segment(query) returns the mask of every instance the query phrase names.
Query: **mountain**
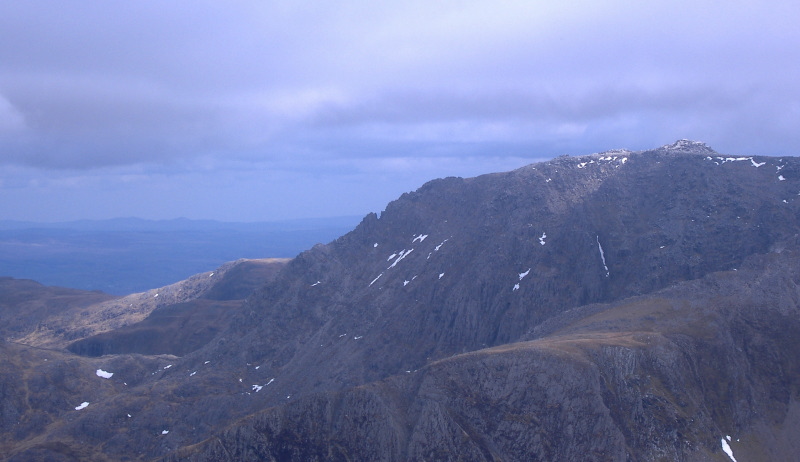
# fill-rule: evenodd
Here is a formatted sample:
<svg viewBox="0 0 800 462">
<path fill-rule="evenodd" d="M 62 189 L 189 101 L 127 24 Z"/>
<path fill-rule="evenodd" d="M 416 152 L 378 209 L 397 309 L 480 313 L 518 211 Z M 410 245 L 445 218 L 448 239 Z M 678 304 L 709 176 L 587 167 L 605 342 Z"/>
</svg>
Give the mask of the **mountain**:
<svg viewBox="0 0 800 462">
<path fill-rule="evenodd" d="M 191 306 L 169 304 L 153 311 L 136 327 L 116 329 L 69 344 L 65 350 L 45 350 L 14 342 L 1 345 L 13 359 L 0 364 L 5 380 L 0 396 L 4 416 L 0 450 L 16 460 L 475 460 L 732 460 L 792 460 L 798 452 L 800 372 L 800 238 L 800 159 L 720 155 L 702 143 L 682 140 L 650 151 L 614 151 L 578 157 L 565 156 L 505 173 L 435 180 L 389 204 L 381 214 L 368 214 L 355 229 L 326 245 L 317 245 L 292 259 L 241 302 L 223 306 L 210 296 Z M 184 345 L 201 326 L 224 319 L 221 327 L 184 351 L 168 340 L 173 331 Z M 107 379 L 93 373 L 96 369 L 114 374 Z"/>
</svg>

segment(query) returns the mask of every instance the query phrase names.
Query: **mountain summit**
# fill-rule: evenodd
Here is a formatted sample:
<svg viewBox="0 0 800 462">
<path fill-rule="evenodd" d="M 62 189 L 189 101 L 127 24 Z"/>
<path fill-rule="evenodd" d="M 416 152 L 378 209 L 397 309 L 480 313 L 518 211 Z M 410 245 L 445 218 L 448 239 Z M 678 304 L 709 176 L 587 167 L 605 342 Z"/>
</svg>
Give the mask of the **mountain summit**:
<svg viewBox="0 0 800 462">
<path fill-rule="evenodd" d="M 61 380 L 76 375 L 105 385 L 75 395 L 76 405 L 52 405 L 35 415 L 46 424 L 17 437 L 8 423 L 5 444 L 16 457 L 59 457 L 72 452 L 113 459 L 125 454 L 142 459 L 209 460 L 723 460 L 733 453 L 741 459 L 785 459 L 795 453 L 800 383 L 800 271 L 799 250 L 800 161 L 794 157 L 725 156 L 698 142 L 684 140 L 650 151 L 618 150 L 578 157 L 565 156 L 504 173 L 434 180 L 390 203 L 380 215 L 369 213 L 351 233 L 301 253 L 226 316 L 226 327 L 198 347 L 175 356 L 108 355 L 97 358 L 76 357 L 64 352 L 31 353 L 28 376 L 51 377 L 41 355 L 59 355 Z M 23 403 L 6 400 L 22 421 L 34 419 Z M 115 373 L 109 380 L 90 376 L 92 367 Z M 22 394 L 27 384 L 17 382 L 3 396 Z"/>
</svg>

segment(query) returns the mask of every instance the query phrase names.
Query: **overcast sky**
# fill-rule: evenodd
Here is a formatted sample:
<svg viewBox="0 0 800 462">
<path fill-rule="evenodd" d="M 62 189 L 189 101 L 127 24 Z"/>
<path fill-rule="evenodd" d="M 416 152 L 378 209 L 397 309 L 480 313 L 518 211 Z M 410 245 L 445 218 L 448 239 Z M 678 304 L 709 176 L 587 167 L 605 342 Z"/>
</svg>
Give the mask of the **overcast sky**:
<svg viewBox="0 0 800 462">
<path fill-rule="evenodd" d="M 248 221 L 365 214 L 383 210 L 386 203 L 434 178 L 504 171 L 564 154 L 581 155 L 615 148 L 648 149 L 686 138 L 704 141 L 721 153 L 748 155 L 800 155 L 800 4 L 796 0 L 584 1 L 185 1 L 0 1 L 0 219 L 50 221 L 127 216 L 160 219 L 180 217 Z"/>
</svg>

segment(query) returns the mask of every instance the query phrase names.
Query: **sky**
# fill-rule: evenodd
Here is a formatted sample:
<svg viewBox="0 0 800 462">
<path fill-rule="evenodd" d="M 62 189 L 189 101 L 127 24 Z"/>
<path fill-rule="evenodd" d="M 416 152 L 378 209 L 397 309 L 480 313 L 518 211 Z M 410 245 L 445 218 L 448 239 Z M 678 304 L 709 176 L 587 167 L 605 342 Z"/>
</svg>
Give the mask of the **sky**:
<svg viewBox="0 0 800 462">
<path fill-rule="evenodd" d="M 724 154 L 788 156 L 800 154 L 800 6 L 796 0 L 512 1 L 268 1 L 138 0 L 133 2 L 0 0 L 0 219 L 56 221 L 136 216 L 149 219 L 191 218 L 249 222 L 366 214 L 383 210 L 388 202 L 432 179 L 509 170 L 564 154 L 581 155 L 618 148 L 651 149 L 684 138 L 703 141 Z"/>
</svg>

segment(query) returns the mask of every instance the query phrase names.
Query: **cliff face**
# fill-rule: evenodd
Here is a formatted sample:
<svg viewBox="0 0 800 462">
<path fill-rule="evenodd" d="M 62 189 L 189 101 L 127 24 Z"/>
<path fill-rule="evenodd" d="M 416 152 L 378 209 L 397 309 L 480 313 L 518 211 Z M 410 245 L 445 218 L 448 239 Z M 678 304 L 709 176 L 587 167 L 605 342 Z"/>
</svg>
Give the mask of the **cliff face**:
<svg viewBox="0 0 800 462">
<path fill-rule="evenodd" d="M 616 151 L 581 157 L 562 157 L 509 172 L 464 179 L 435 180 L 391 203 L 381 215 L 369 214 L 356 229 L 327 245 L 319 245 L 297 256 L 242 304 L 224 310 L 224 325 L 203 347 L 152 360 L 159 366 L 132 386 L 86 410 L 73 423 L 55 428 L 45 439 L 73 447 L 78 440 L 113 459 L 127 453 L 143 458 L 222 460 L 725 460 L 724 446 L 746 460 L 792 458 L 798 426 L 798 306 L 800 163 L 797 158 L 735 157 L 720 155 L 701 143 L 683 141 L 646 152 Z M 47 450 L 29 440 L 19 457 Z M 136 405 L 142 406 L 131 419 L 111 418 Z M 81 361 L 122 361 L 123 355 Z"/>
<path fill-rule="evenodd" d="M 736 269 L 747 256 L 797 245 L 797 161 L 759 158 L 730 161 L 703 146 L 681 145 L 643 153 L 616 153 L 577 158 L 562 158 L 510 172 L 467 179 L 436 180 L 390 204 L 381 216 L 370 215 L 352 232 L 329 245 L 316 247 L 296 258 L 275 281 L 249 300 L 249 310 L 235 322 L 236 337 L 223 336 L 213 350 L 235 360 L 260 364 L 274 375 L 293 374 L 285 394 L 297 393 L 302 375 L 303 391 L 323 391 L 350 386 L 418 368 L 432 360 L 519 340 L 543 322 L 571 308 L 644 294 L 713 272 Z"/>
</svg>

